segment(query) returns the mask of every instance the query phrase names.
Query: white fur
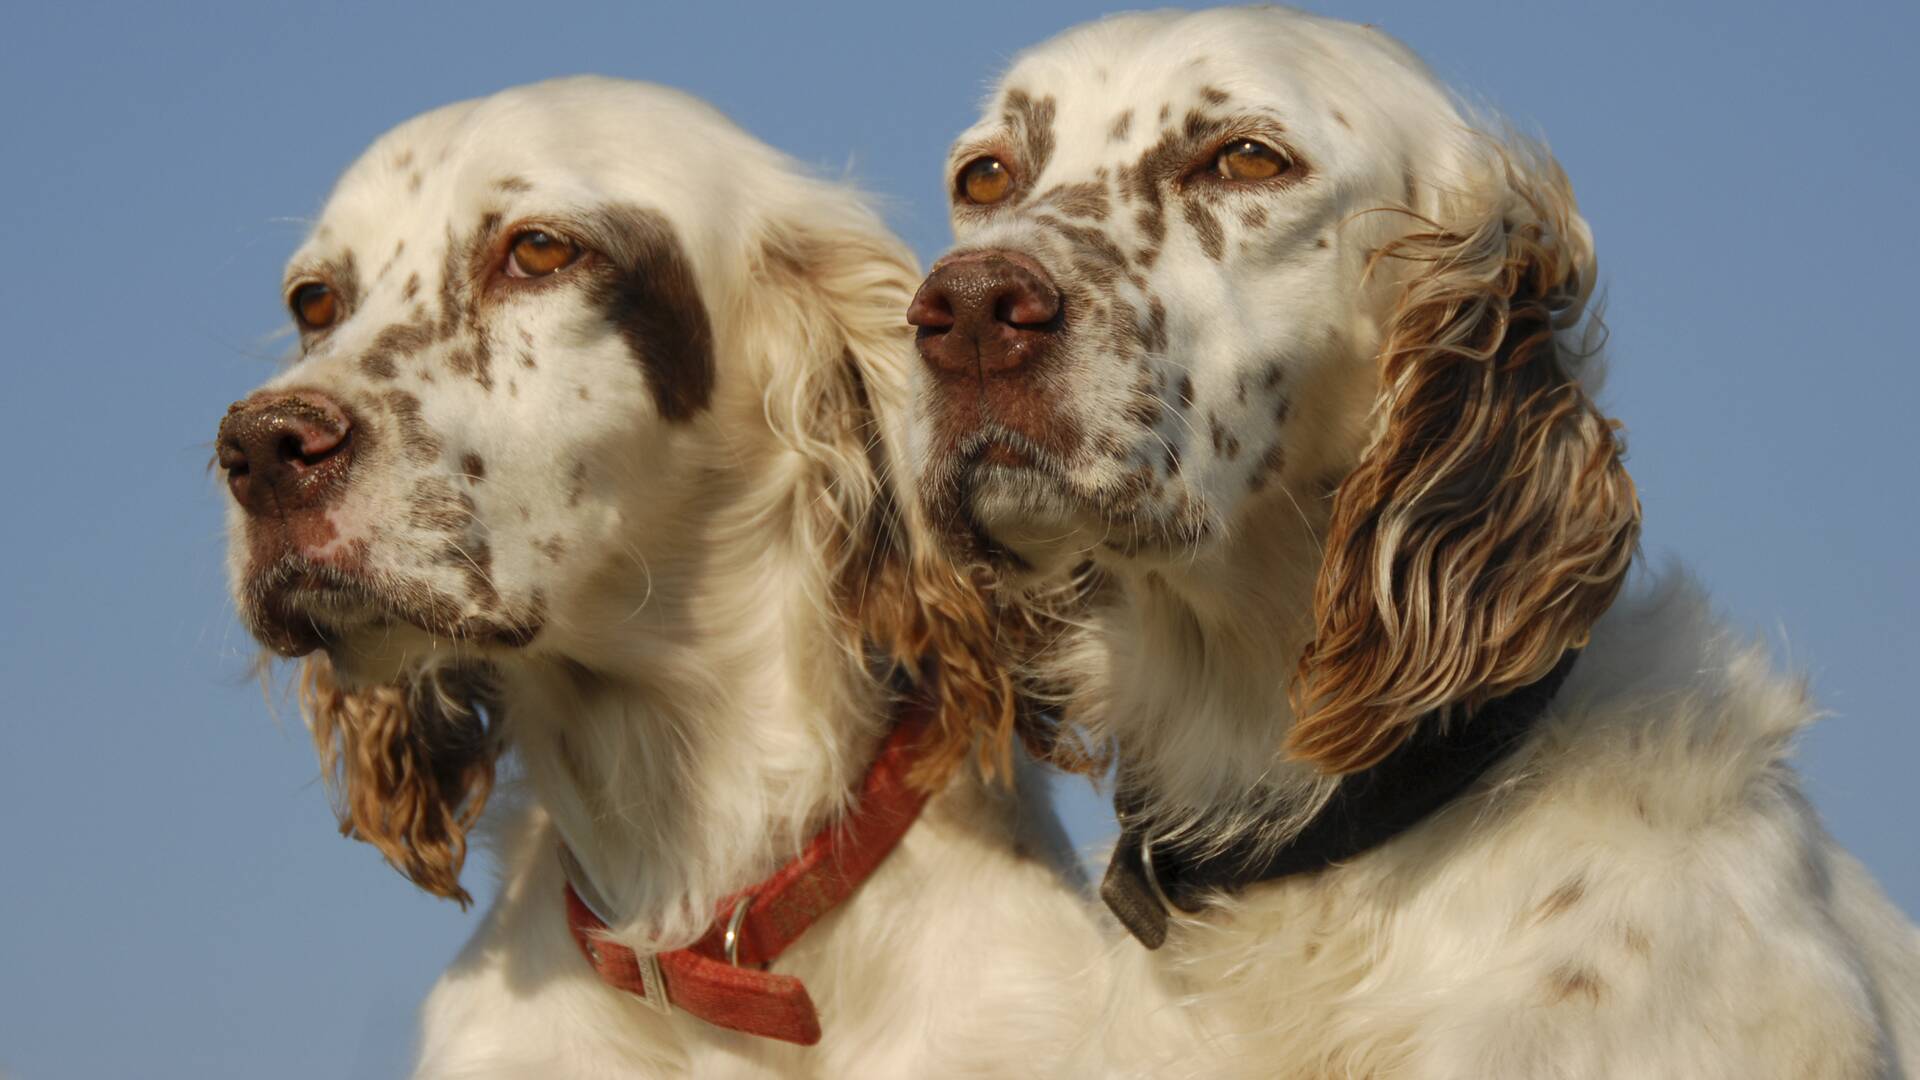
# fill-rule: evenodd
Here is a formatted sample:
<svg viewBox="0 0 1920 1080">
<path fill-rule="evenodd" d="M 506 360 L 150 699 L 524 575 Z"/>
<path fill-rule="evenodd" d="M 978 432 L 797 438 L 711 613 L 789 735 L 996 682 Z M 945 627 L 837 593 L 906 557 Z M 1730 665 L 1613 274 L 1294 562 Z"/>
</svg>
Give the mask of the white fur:
<svg viewBox="0 0 1920 1080">
<path fill-rule="evenodd" d="M 768 875 L 844 808 L 886 728 L 889 698 L 834 611 L 822 527 L 872 510 L 880 487 L 860 444 L 830 437 L 859 417 L 819 415 L 829 384 L 857 365 L 890 453 L 904 412 L 909 344 L 900 316 L 916 276 L 910 257 L 850 190 L 816 181 L 700 103 L 662 87 L 574 78 L 435 110 L 383 136 L 343 178 L 290 275 L 354 252 L 361 293 L 353 311 L 268 387 L 320 389 L 352 408 L 375 448 L 397 441 L 378 396 L 397 386 L 417 395 L 441 453 L 425 465 L 366 450 L 333 514 L 342 534 L 369 538 L 368 562 L 382 581 L 424 583 L 469 614 L 487 609 L 462 575 L 431 563 L 434 546 L 409 521 L 407 494 L 423 475 L 459 484 L 472 501 L 460 544 L 488 543 L 491 584 L 506 608 L 544 611 L 540 631 L 524 649 L 436 634 L 369 609 L 315 606 L 342 681 L 363 686 L 424 666 L 486 660 L 498 674 L 504 735 L 518 776 L 495 809 L 503 880 L 495 907 L 426 1003 L 418 1077 L 819 1076 L 1043 1072 L 1063 1033 L 1091 1026 L 1077 986 L 1098 960 L 1100 939 L 1063 867 L 1072 859 L 1038 789 L 1004 793 L 963 768 L 857 895 L 807 931 L 773 968 L 803 979 L 820 1011 L 825 1039 L 812 1049 L 729 1032 L 680 1012 L 666 1017 L 596 979 L 567 933 L 557 849 L 563 836 L 623 920 L 612 936 L 639 951 L 685 946 L 706 928 L 718 900 Z M 580 287 L 560 286 L 488 306 L 457 339 L 492 342 L 491 388 L 450 369 L 445 344 L 404 358 L 398 377 L 375 381 L 359 365 L 376 336 L 437 294 L 445 253 L 493 210 L 507 221 L 571 220 L 614 204 L 656 211 L 671 223 L 712 319 L 716 378 L 711 403 L 687 419 L 662 418 L 634 354 Z M 236 512 L 233 576 L 244 602 L 251 567 Z M 485 455 L 485 480 L 462 474 L 466 450 Z"/>
<path fill-rule="evenodd" d="M 1389 206 L 1440 216 L 1450 198 L 1496 174 L 1473 164 L 1497 137 L 1471 132 L 1446 93 L 1405 49 L 1371 29 L 1269 8 L 1116 17 L 1076 29 L 1021 56 L 952 156 L 956 170 L 981 152 L 1006 154 L 1030 201 L 954 214 L 961 249 L 1009 248 L 1045 264 L 1069 298 L 1091 247 L 1074 241 L 1044 197 L 1064 185 L 1105 184 L 1115 199 L 1105 218 L 1074 220 L 1129 256 L 1110 293 L 1142 321 L 1154 299 L 1165 305 L 1166 344 L 1116 350 L 1114 336 L 1066 338 L 1049 357 L 1046 392 L 1057 417 L 1105 435 L 1126 453 L 1041 458 L 1039 470 L 981 471 L 962 505 L 980 527 L 1046 581 L 1090 560 L 1111 587 L 1040 666 L 1081 721 L 1117 743 L 1123 767 L 1150 785 L 1152 818 L 1167 827 L 1232 834 L 1280 812 L 1296 823 L 1327 782 L 1279 751 L 1292 720 L 1285 687 L 1306 641 L 1331 487 L 1366 449 L 1379 380 L 1372 358 L 1397 270 L 1363 277 L 1368 252 L 1411 220 Z M 1175 924 L 1163 950 L 1117 947 L 1116 1007 L 1166 992 L 1184 999 L 1198 1043 L 1162 1044 L 1166 1032 L 1113 1023 L 1103 1033 L 1107 1074 L 1391 1078 L 1847 1078 L 1920 1076 L 1920 937 L 1821 827 L 1787 761 L 1795 733 L 1818 715 L 1802 688 L 1718 623 L 1685 575 L 1672 571 L 1628 589 L 1603 619 L 1533 738 L 1474 792 L 1382 848 L 1320 873 L 1251 887 Z M 1249 135 L 1284 138 L 1313 169 L 1310 183 L 1222 195 L 1223 242 L 1217 259 L 1169 194 L 1160 243 L 1113 180 L 1192 110 L 1233 115 Z M 1037 171 L 1007 130 L 1010 91 L 1051 110 L 1052 153 Z M 1150 470 L 1160 485 L 1134 503 L 1116 500 L 1115 476 L 1128 467 Z M 952 467 L 921 426 L 916 464 L 939 484 Z M 1282 419 L 1260 389 L 1271 364 L 1292 404 Z M 1285 464 L 1264 487 L 1248 480 L 1269 445 Z M 1124 419 L 1144 394 L 1164 405 L 1149 425 Z M 1193 408 L 1175 408 L 1181 378 L 1191 379 Z M 1248 451 L 1234 456 L 1203 416 Z"/>
</svg>

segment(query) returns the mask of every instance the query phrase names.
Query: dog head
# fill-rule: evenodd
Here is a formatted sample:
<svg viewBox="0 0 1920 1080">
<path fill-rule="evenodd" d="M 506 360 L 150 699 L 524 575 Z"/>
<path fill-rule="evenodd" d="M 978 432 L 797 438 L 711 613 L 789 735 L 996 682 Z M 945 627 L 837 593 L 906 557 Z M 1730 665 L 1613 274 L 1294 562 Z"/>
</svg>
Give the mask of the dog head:
<svg viewBox="0 0 1920 1080">
<path fill-rule="evenodd" d="M 948 164 L 957 248 L 938 262 L 910 308 L 923 360 L 917 397 L 921 493 L 955 548 L 1021 572 L 1052 576 L 1089 559 L 1119 576 L 1218 568 L 1225 581 L 1248 549 L 1291 545 L 1317 574 L 1311 636 L 1294 681 L 1293 751 L 1333 772 L 1376 763 L 1430 710 L 1473 705 L 1542 676 L 1611 601 L 1634 549 L 1639 511 L 1613 428 L 1582 388 L 1584 315 L 1596 272 L 1588 233 L 1561 170 L 1532 143 L 1475 130 L 1417 59 L 1378 31 L 1275 8 L 1125 16 L 1082 26 L 1021 56 L 995 90 L 982 120 L 958 139 Z"/>
<path fill-rule="evenodd" d="M 699 102 L 662 87 L 574 78 L 431 111 L 382 137 L 343 175 L 283 284 L 300 343 L 297 359 L 232 408 L 219 427 L 217 459 L 234 497 L 228 515 L 232 591 L 245 625 L 275 653 L 306 658 L 303 699 L 347 828 L 428 890 L 456 897 L 465 833 L 484 803 L 502 741 L 502 678 L 537 665 L 628 674 L 644 669 L 648 635 L 684 641 L 702 623 L 682 610 L 712 593 L 712 537 L 757 528 L 767 550 L 804 550 L 804 585 L 832 621 L 837 652 L 864 673 L 874 652 L 914 670 L 928 656 L 942 661 L 943 745 L 931 758 L 949 766 L 971 745 L 962 712 L 1012 709 L 1005 680 L 992 666 L 979 595 L 940 563 L 911 556 L 915 521 L 889 489 L 907 403 L 908 342 L 898 316 L 918 276 L 910 257 L 851 191 L 815 180 Z"/>
</svg>

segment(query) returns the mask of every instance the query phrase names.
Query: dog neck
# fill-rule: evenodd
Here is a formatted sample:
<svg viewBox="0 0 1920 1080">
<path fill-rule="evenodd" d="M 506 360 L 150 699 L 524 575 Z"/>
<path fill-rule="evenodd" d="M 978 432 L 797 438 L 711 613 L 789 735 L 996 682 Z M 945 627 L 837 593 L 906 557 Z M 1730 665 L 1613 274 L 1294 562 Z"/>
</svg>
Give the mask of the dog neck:
<svg viewBox="0 0 1920 1080">
<path fill-rule="evenodd" d="M 761 467 L 699 477 L 705 508 L 675 544 L 681 555 L 649 553 L 651 579 L 642 598 L 611 591 L 606 603 L 633 609 L 616 631 L 579 650 L 590 657 L 535 664 L 507 680 L 512 737 L 533 793 L 617 916 L 617 936 L 661 950 L 686 945 L 706 929 L 718 900 L 770 874 L 850 799 L 886 731 L 890 702 L 831 605 L 820 556 L 769 526 L 763 477 L 783 475 L 777 461 Z"/>
<path fill-rule="evenodd" d="M 1305 823 L 1333 788 L 1332 780 L 1284 755 L 1282 746 L 1294 719 L 1286 689 L 1311 632 L 1312 591 L 1318 564 L 1317 530 L 1289 505 L 1287 512 L 1236 531 L 1211 550 L 1150 565 L 1124 564 L 1109 570 L 1117 587 L 1049 673 L 1073 692 L 1068 706 L 1094 733 L 1111 737 L 1118 752 L 1119 783 L 1142 799 L 1138 812 L 1156 834 L 1224 845 L 1248 838 L 1285 841 Z"/>
</svg>

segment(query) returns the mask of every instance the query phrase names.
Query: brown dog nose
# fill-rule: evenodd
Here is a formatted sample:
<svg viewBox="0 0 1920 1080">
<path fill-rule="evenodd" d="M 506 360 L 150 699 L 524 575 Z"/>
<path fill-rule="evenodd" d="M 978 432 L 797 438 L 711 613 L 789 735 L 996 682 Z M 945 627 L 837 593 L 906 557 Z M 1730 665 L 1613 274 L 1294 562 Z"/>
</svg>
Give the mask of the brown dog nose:
<svg viewBox="0 0 1920 1080">
<path fill-rule="evenodd" d="M 919 328 L 918 346 L 923 359 L 932 367 L 946 372 L 988 375 L 1009 371 L 1037 359 L 1055 337 L 1060 324 L 1061 294 L 1043 267 L 1030 258 L 1014 252 L 993 250 L 963 254 L 940 263 L 922 285 L 908 309 L 907 322 Z"/>
<path fill-rule="evenodd" d="M 220 425 L 216 455 L 219 466 L 227 471 L 229 488 L 240 505 L 252 515 L 285 512 L 317 505 L 326 499 L 348 464 L 352 451 L 352 424 L 345 411 L 329 398 L 312 390 L 257 397 L 234 403 Z"/>
</svg>

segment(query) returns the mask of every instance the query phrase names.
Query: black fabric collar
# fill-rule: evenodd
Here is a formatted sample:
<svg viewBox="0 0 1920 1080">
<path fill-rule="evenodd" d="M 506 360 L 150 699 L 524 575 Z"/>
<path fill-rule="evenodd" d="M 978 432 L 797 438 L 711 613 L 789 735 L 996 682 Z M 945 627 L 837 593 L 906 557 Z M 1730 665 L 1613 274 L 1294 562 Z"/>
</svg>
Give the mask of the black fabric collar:
<svg viewBox="0 0 1920 1080">
<path fill-rule="evenodd" d="M 1134 937 L 1151 950 L 1166 940 L 1170 906 L 1191 913 L 1203 908 L 1207 894 L 1316 871 L 1365 853 L 1407 831 L 1455 799 L 1519 746 L 1560 688 L 1579 653 L 1569 649 L 1546 676 L 1486 704 L 1470 718 L 1442 732 L 1438 724 L 1422 721 L 1405 743 L 1377 765 L 1344 778 L 1321 811 L 1291 841 L 1262 856 L 1249 843 L 1204 855 L 1169 844 L 1148 844 L 1136 818 L 1142 795 L 1120 783 L 1115 802 L 1123 828 L 1101 887 L 1102 899 Z"/>
</svg>

